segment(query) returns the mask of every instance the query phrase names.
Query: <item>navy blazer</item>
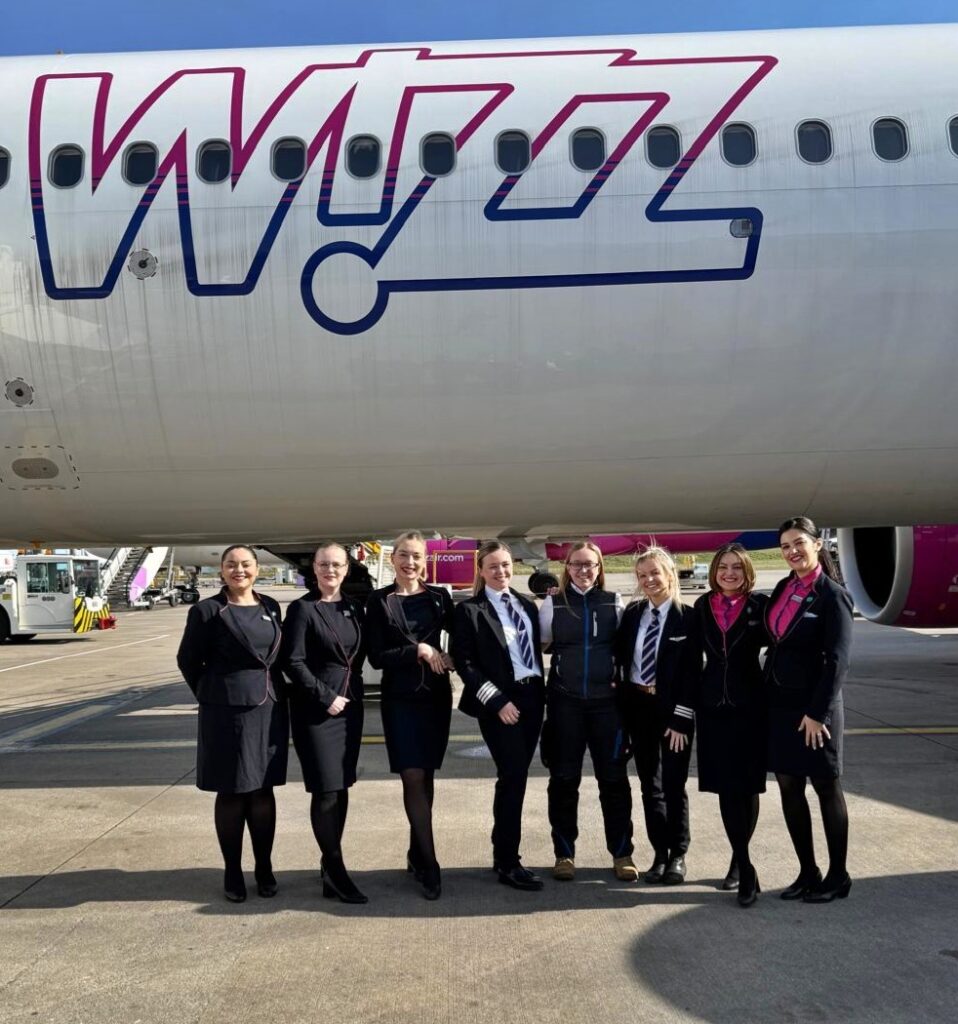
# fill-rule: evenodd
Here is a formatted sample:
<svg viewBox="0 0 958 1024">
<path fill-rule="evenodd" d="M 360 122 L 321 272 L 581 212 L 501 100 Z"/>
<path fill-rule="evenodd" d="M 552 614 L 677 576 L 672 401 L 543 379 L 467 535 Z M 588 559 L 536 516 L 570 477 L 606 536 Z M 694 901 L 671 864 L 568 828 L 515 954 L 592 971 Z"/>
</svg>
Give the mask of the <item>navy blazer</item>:
<svg viewBox="0 0 958 1024">
<path fill-rule="evenodd" d="M 688 625 L 685 668 L 676 701 L 677 707 L 693 712 L 703 709 L 727 708 L 732 709 L 761 709 L 765 702 L 765 685 L 761 662 L 761 650 L 769 643 L 764 618 L 768 597 L 762 594 L 750 593 L 729 631 L 725 634 L 717 623 L 712 607 L 710 591 L 696 599 Z M 686 715 L 677 714 L 671 728 L 687 732 L 690 718 Z"/>
<path fill-rule="evenodd" d="M 764 668 L 771 706 L 792 708 L 819 722 L 827 722 L 831 705 L 840 698 L 842 685 L 848 673 L 853 627 L 853 603 L 846 590 L 823 573 L 815 582 L 802 607 L 780 639 L 774 636 L 769 619 L 772 608 L 792 576 L 786 577 L 775 588 L 765 610 L 766 627 L 769 635 L 769 646 Z"/>
<path fill-rule="evenodd" d="M 291 700 L 328 708 L 339 695 L 354 700 L 361 700 L 363 695 L 362 665 L 365 658 L 364 609 L 358 601 L 343 596 L 343 614 L 349 614 L 356 626 L 358 639 L 351 649 L 345 650 L 331 620 L 332 612 L 317 591 L 311 591 L 289 605 L 282 631 L 281 665 L 289 680 L 289 695 Z"/>
<path fill-rule="evenodd" d="M 662 633 L 657 652 L 655 681 L 657 705 L 664 715 L 670 716 L 677 701 L 685 666 L 687 640 L 693 611 L 687 606 L 677 607 L 673 600 L 662 628 Z M 645 599 L 629 603 L 623 614 L 616 637 L 615 646 L 618 684 L 620 694 L 631 685 L 631 667 L 642 615 L 649 602 Z"/>
<path fill-rule="evenodd" d="M 366 609 L 367 656 L 371 667 L 382 670 L 382 698 L 405 697 L 424 698 L 441 691 L 448 694 L 450 685 L 449 672 L 437 674 L 418 658 L 418 643 L 426 643 L 437 649 L 441 649 L 441 632 L 451 634 L 454 608 L 452 598 L 447 590 L 441 587 L 424 584 L 425 590 L 431 597 L 435 613 L 434 626 L 428 634 L 420 637 L 414 636 L 403 612 L 403 598 L 397 595 L 395 583 L 375 591 L 370 595 Z"/>
<path fill-rule="evenodd" d="M 476 596 L 457 605 L 455 610 L 452 639 L 452 652 L 457 671 L 464 683 L 458 709 L 476 718 L 483 711 L 497 713 L 510 699 L 510 693 L 515 687 L 515 674 L 502 623 L 484 587 Z M 510 588 L 509 594 L 522 607 L 530 621 L 532 630 L 531 641 L 537 675 L 543 677 L 538 609 L 532 600 Z M 487 683 L 492 683 L 499 692 L 491 695 L 484 703 L 478 698 L 479 689 Z"/>
<path fill-rule="evenodd" d="M 254 592 L 265 614 L 273 621 L 274 641 L 266 657 L 259 656 L 228 609 L 227 592 L 225 586 L 219 593 L 191 606 L 177 656 L 177 664 L 183 676 L 199 703 L 239 707 L 260 705 L 271 699 L 275 701 L 283 696 L 283 679 L 278 666 L 281 637 L 281 612 L 279 604 L 273 598 Z"/>
</svg>

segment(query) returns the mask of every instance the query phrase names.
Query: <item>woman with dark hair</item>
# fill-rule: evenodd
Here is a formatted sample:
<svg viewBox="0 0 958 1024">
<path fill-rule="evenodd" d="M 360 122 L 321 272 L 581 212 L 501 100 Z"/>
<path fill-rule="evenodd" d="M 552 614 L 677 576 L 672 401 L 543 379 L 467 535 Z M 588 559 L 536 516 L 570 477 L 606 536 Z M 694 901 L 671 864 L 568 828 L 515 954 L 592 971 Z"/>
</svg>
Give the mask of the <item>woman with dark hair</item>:
<svg viewBox="0 0 958 1024">
<path fill-rule="evenodd" d="M 522 810 L 530 764 L 538 744 L 544 709 L 543 671 L 540 650 L 538 613 L 533 601 L 508 587 L 513 574 L 511 551 L 504 543 L 494 540 L 478 547 L 473 597 L 455 607 L 452 655 L 464 684 L 459 709 L 478 719 L 480 730 L 497 766 L 497 778 L 493 808 L 493 863 L 501 883 L 522 890 L 541 890 L 543 881 L 521 864 L 520 849 Z"/>
<path fill-rule="evenodd" d="M 722 821 L 732 849 L 732 860 L 723 889 L 738 889 L 738 903 L 744 907 L 753 905 L 760 889 L 757 873 L 749 858 L 749 842 L 758 820 L 759 796 L 766 788 L 767 733 L 764 682 L 759 654 L 767 642 L 764 625 L 765 595 L 754 594 L 755 572 L 748 552 L 737 542 L 719 547 L 712 559 L 708 576 L 710 592 L 697 599 L 687 624 L 686 667 L 676 695 L 668 742 L 672 751 L 683 751 L 695 717 L 699 791 L 718 793 Z"/>
<path fill-rule="evenodd" d="M 613 872 L 620 881 L 637 881 L 637 871 L 632 858 L 632 802 L 627 770 L 628 745 L 615 696 L 614 643 L 623 608 L 619 594 L 606 590 L 602 551 L 591 541 L 586 540 L 570 545 L 557 594 L 547 597 L 539 610 L 541 639 L 552 653 L 547 685 L 547 723 L 543 738 L 544 758 L 549 765 L 548 806 L 555 857 L 553 877 L 566 882 L 575 876 L 575 845 L 578 834 L 577 811 L 584 754 L 588 747 L 599 792 L 607 848 L 613 859 Z"/>
<path fill-rule="evenodd" d="M 259 568 L 255 552 L 246 545 L 234 545 L 223 551 L 220 570 L 224 585 L 219 593 L 191 607 L 177 656 L 178 666 L 199 704 L 196 787 L 216 793 L 215 826 L 225 864 L 224 893 L 228 901 L 243 902 L 247 897 L 241 862 L 244 829 L 248 827 L 255 860 L 255 877 L 259 896 L 269 898 L 278 892 L 270 861 L 277 817 L 273 787 L 285 784 L 288 755 L 288 717 L 278 659 L 281 637 L 279 603 L 253 589 Z"/>
<path fill-rule="evenodd" d="M 764 669 L 769 703 L 768 769 L 776 773 L 786 823 L 801 867 L 797 879 L 780 894 L 782 899 L 820 903 L 847 896 L 852 883 L 847 871 L 848 815 L 841 784 L 844 710 L 841 688 L 848 671 L 853 622 L 852 600 L 837 580 L 837 572 L 816 525 L 805 516 L 786 520 L 779 529 L 780 548 L 792 572 L 775 587 L 766 609 L 766 626 L 770 642 Z M 824 880 L 816 863 L 809 806 L 805 794 L 808 779 L 818 795 L 830 861 Z"/>
<path fill-rule="evenodd" d="M 282 664 L 290 681 L 290 712 L 293 741 L 302 766 L 305 788 L 311 795 L 310 819 L 321 856 L 324 896 L 352 904 L 367 903 L 367 897 L 356 887 L 345 868 L 341 844 L 347 813 L 349 788 L 355 783 L 363 726 L 363 681 L 361 671 L 364 658 L 363 609 L 359 602 L 344 596 L 341 589 L 350 565 L 345 547 L 330 541 L 315 549 L 312 566 L 316 584 L 308 593 L 290 604 L 283 630 Z"/>
<path fill-rule="evenodd" d="M 368 601 L 366 625 L 368 658 L 373 667 L 382 670 L 381 714 L 390 770 L 402 779 L 404 805 L 411 830 L 406 866 L 422 886 L 424 898 L 434 900 L 441 896 L 441 874 L 435 851 L 432 824 L 435 773 L 441 766 L 448 743 L 451 718 L 452 693 L 449 673 L 453 666 L 452 658 L 442 650 L 442 634 L 452 632 L 453 600 L 445 589 L 424 583 L 427 566 L 425 540 L 419 532 L 409 531 L 396 538 L 390 558 L 396 574 L 395 583 L 373 592 Z"/>
</svg>

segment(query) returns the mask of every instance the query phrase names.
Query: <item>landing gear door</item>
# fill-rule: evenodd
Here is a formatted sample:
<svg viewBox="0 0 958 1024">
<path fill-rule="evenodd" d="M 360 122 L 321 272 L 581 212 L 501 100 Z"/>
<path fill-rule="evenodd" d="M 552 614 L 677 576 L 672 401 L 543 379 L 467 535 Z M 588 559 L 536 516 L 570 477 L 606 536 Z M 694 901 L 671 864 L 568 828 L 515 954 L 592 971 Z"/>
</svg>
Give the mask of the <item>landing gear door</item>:
<svg viewBox="0 0 958 1024">
<path fill-rule="evenodd" d="M 21 605 L 22 609 L 21 626 L 25 628 L 46 629 L 71 629 L 73 621 L 73 581 L 70 560 L 29 562 L 26 566 L 26 591 Z"/>
</svg>

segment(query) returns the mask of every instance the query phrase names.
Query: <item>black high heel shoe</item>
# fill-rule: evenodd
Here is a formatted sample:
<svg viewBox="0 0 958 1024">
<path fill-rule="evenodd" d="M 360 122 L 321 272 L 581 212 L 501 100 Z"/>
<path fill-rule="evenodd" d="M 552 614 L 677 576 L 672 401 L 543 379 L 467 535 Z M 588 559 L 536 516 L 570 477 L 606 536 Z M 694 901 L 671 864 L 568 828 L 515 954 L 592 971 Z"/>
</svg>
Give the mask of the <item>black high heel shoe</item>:
<svg viewBox="0 0 958 1024">
<path fill-rule="evenodd" d="M 264 869 L 256 868 L 255 875 L 258 895 L 262 898 L 272 898 L 276 896 L 278 891 L 278 885 L 271 869 Z"/>
<path fill-rule="evenodd" d="M 329 899 L 336 898 L 347 904 L 358 905 L 368 903 L 368 897 L 360 891 L 350 878 L 341 859 L 322 864 L 321 873 L 323 885 L 323 897 Z"/>
<path fill-rule="evenodd" d="M 417 882 L 422 883 L 423 872 L 421 868 L 416 865 L 411 851 L 407 851 L 406 860 L 406 871 L 412 874 Z"/>
<path fill-rule="evenodd" d="M 422 885 L 423 895 L 425 899 L 432 901 L 439 899 L 441 894 L 441 872 L 438 863 L 434 863 L 426 867 L 422 872 L 420 881 Z"/>
<path fill-rule="evenodd" d="M 224 895 L 227 900 L 234 903 L 243 903 L 247 898 L 247 892 L 244 878 L 242 872 L 232 873 L 228 870 L 224 872 Z"/>
<path fill-rule="evenodd" d="M 745 907 L 751 906 L 757 901 L 757 896 L 761 891 L 760 885 L 756 869 L 752 865 L 750 868 L 741 872 L 741 877 L 738 886 L 738 890 L 737 901 L 740 906 Z"/>
<path fill-rule="evenodd" d="M 786 900 L 796 900 L 803 899 L 806 893 L 821 885 L 822 877 L 820 870 L 817 867 L 814 872 L 809 874 L 801 873 L 796 880 L 779 894 L 781 899 Z"/>
<path fill-rule="evenodd" d="M 847 872 L 842 877 L 835 879 L 828 876 L 816 887 L 808 890 L 802 897 L 804 903 L 826 903 L 834 900 L 848 898 L 852 882 Z"/>
<path fill-rule="evenodd" d="M 740 880 L 740 874 L 737 862 L 734 856 L 731 859 L 727 873 L 721 885 L 722 891 L 733 891 L 739 888 Z"/>
</svg>

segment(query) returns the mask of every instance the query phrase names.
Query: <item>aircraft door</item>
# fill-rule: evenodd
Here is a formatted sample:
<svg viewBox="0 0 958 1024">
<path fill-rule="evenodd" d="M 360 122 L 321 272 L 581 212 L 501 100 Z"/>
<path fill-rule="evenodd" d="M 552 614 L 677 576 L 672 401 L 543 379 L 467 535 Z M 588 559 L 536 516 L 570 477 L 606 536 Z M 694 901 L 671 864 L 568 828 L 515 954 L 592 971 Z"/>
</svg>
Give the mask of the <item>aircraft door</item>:
<svg viewBox="0 0 958 1024">
<path fill-rule="evenodd" d="M 29 562 L 26 566 L 26 591 L 22 604 L 21 627 L 35 629 L 73 628 L 73 583 L 70 560 L 58 561 Z"/>
</svg>

